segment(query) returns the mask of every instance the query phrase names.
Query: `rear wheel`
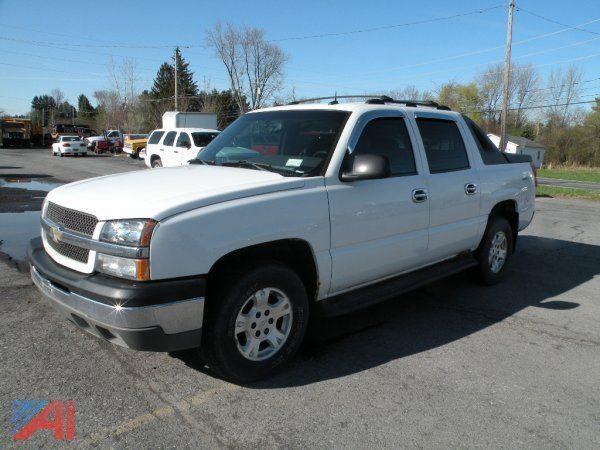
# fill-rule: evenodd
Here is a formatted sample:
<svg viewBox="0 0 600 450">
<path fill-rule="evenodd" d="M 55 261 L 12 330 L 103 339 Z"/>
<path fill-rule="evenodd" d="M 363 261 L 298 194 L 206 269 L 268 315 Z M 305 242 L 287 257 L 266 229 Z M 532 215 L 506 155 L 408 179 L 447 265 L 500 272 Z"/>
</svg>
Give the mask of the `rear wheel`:
<svg viewBox="0 0 600 450">
<path fill-rule="evenodd" d="M 481 244 L 478 250 L 477 255 L 479 262 L 479 273 L 480 277 L 485 284 L 492 285 L 498 283 L 504 276 L 513 246 L 513 231 L 508 221 L 503 217 L 491 217 Z"/>
<path fill-rule="evenodd" d="M 223 287 L 214 299 L 209 299 L 200 350 L 204 360 L 211 369 L 225 378 L 238 382 L 248 382 L 269 376 L 293 358 L 301 343 L 305 333 L 308 320 L 308 299 L 304 285 L 296 273 L 287 267 L 273 262 L 258 268 L 242 272 L 227 278 L 237 280 L 233 285 Z"/>
</svg>

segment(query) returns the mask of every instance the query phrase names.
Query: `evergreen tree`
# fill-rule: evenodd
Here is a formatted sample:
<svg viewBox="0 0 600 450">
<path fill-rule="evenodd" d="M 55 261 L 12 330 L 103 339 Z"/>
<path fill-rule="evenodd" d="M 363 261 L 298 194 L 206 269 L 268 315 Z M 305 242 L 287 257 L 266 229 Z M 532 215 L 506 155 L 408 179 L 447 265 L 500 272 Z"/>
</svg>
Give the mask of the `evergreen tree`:
<svg viewBox="0 0 600 450">
<path fill-rule="evenodd" d="M 87 96 L 82 93 L 78 98 L 78 111 L 79 115 L 85 118 L 89 118 L 96 114 L 96 110 L 91 104 Z"/>
<path fill-rule="evenodd" d="M 150 92 L 152 97 L 156 100 L 161 99 L 174 98 L 175 93 L 174 78 L 174 64 L 170 64 L 165 61 L 160 67 L 154 80 L 153 86 Z M 179 49 L 177 48 L 173 59 L 176 61 L 178 78 L 178 97 L 185 100 L 185 97 L 195 96 L 199 93 L 197 86 L 193 79 L 193 73 L 189 68 L 189 64 L 183 58 Z"/>
<path fill-rule="evenodd" d="M 32 101 L 31 106 L 33 110 L 40 111 L 44 109 L 48 112 L 52 109 L 56 108 L 56 102 L 51 96 L 47 95 L 42 95 L 40 96 L 35 96 Z"/>
</svg>

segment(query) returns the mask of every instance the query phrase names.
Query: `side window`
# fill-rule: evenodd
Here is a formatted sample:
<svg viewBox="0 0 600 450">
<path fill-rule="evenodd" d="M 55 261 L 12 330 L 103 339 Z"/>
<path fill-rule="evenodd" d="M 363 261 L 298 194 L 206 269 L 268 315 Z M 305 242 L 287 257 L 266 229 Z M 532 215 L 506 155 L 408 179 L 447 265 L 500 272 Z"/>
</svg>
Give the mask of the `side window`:
<svg viewBox="0 0 600 450">
<path fill-rule="evenodd" d="M 390 163 L 392 175 L 395 176 L 412 175 L 417 173 L 416 168 L 413 150 L 405 123 L 404 119 L 393 117 L 372 119 L 364 128 L 359 138 L 354 150 L 354 154 L 375 154 L 387 157 Z"/>
<path fill-rule="evenodd" d="M 191 146 L 191 141 L 188 133 L 181 132 L 178 137 L 177 139 L 176 146 L 179 147 L 186 147 Z"/>
<path fill-rule="evenodd" d="M 468 169 L 470 167 L 466 150 L 463 140 L 457 125 L 454 121 L 449 120 L 425 118 L 418 118 L 417 123 L 425 149 L 430 171 L 432 173 L 438 173 Z"/>
<path fill-rule="evenodd" d="M 167 133 L 163 141 L 163 145 L 168 146 L 172 146 L 174 142 L 177 132 L 175 131 L 171 131 Z"/>
<path fill-rule="evenodd" d="M 148 144 L 157 144 L 160 140 L 164 133 L 164 131 L 154 131 L 151 135 L 148 141 Z"/>
<path fill-rule="evenodd" d="M 476 123 L 464 115 L 463 117 L 469 128 L 474 138 L 483 161 L 485 165 L 503 164 L 508 163 L 505 157 Z"/>
</svg>

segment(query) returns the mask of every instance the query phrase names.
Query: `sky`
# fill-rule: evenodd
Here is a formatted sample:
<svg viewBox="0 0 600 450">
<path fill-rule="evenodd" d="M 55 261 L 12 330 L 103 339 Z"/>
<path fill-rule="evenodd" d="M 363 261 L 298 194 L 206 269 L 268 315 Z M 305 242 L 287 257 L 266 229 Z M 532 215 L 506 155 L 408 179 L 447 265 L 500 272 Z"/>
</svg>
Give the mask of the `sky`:
<svg viewBox="0 0 600 450">
<path fill-rule="evenodd" d="M 422 90 L 435 90 L 448 81 L 469 82 L 490 64 L 503 61 L 506 37 L 507 1 L 485 0 L 386 1 L 382 0 L 288 0 L 221 1 L 179 0 L 171 3 L 162 1 L 104 0 L 0 0 L 0 109 L 9 114 L 28 113 L 33 95 L 49 94 L 55 88 L 61 89 L 69 102 L 76 105 L 78 95 L 84 93 L 93 101 L 93 91 L 109 88 L 108 67 L 112 59 L 118 65 L 126 58 L 134 60 L 138 72 L 140 89 L 150 88 L 159 65 L 171 57 L 173 46 L 191 47 L 181 49 L 200 87 L 208 86 L 223 90 L 229 86 L 222 64 L 205 45 L 204 33 L 218 22 L 263 28 L 267 38 L 281 47 L 289 57 L 285 72 L 285 94 L 294 90 L 297 97 L 384 92 L 413 85 Z M 581 100 L 590 100 L 600 92 L 600 0 L 522 0 L 517 2 L 513 31 L 513 61 L 520 64 L 531 63 L 544 78 L 553 69 L 576 65 L 583 73 L 583 80 L 599 80 L 585 83 Z"/>
</svg>

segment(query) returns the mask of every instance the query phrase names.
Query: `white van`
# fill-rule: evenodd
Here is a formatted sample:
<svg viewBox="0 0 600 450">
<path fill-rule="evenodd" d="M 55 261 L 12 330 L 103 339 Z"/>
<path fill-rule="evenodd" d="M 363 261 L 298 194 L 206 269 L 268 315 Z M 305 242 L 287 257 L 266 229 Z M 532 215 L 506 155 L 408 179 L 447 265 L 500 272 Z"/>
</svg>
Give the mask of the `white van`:
<svg viewBox="0 0 600 450">
<path fill-rule="evenodd" d="M 185 165 L 190 160 L 195 158 L 200 151 L 218 135 L 221 131 L 215 129 L 195 128 L 181 128 L 177 129 L 162 129 L 154 130 L 149 137 L 146 149 L 145 162 L 147 166 L 152 168 L 161 167 L 171 167 Z"/>
</svg>

